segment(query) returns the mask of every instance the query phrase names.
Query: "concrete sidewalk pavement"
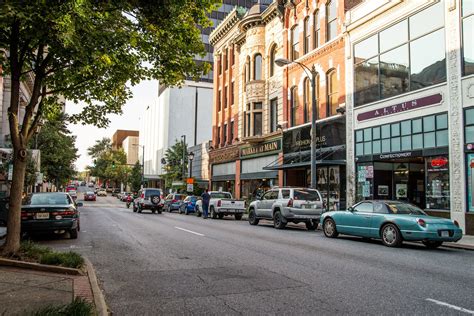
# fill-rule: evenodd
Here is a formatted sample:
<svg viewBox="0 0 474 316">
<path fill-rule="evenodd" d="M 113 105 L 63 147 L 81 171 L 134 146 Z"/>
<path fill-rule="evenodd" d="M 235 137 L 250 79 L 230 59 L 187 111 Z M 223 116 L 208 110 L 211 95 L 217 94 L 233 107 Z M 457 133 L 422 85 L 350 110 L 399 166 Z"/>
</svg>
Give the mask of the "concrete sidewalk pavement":
<svg viewBox="0 0 474 316">
<path fill-rule="evenodd" d="M 0 315 L 21 315 L 30 314 L 46 306 L 51 306 L 69 304 L 77 297 L 83 298 L 94 306 L 94 299 L 89 279 L 87 275 L 69 275 L 47 272 L 43 272 L 27 269 L 0 266 Z"/>
</svg>

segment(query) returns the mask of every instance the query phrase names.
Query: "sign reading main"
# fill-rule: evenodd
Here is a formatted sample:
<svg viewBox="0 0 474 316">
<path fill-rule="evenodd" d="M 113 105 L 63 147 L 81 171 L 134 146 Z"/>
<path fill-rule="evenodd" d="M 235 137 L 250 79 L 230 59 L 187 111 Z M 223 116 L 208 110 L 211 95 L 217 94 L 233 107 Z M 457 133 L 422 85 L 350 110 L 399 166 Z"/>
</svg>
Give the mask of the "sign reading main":
<svg viewBox="0 0 474 316">
<path fill-rule="evenodd" d="M 281 150 L 281 141 L 282 140 L 279 139 L 275 140 L 256 145 L 254 146 L 242 148 L 240 156 L 243 157 L 251 156 L 256 155 L 267 153 L 269 153 Z"/>
</svg>

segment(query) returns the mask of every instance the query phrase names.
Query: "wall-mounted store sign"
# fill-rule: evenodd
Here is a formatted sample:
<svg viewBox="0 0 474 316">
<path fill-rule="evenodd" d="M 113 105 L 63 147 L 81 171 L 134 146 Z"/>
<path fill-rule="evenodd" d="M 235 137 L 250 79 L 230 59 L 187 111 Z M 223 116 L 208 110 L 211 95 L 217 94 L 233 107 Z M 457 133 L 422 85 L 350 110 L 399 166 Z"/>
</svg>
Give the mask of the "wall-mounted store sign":
<svg viewBox="0 0 474 316">
<path fill-rule="evenodd" d="M 317 122 L 316 127 L 316 140 L 317 148 L 331 147 L 341 145 L 345 145 L 346 141 L 345 116 L 341 116 L 336 119 L 321 122 Z M 293 129 L 283 132 L 283 153 L 286 154 L 310 150 L 311 146 L 311 125 L 307 125 Z"/>
<path fill-rule="evenodd" d="M 424 156 L 422 151 L 408 151 L 406 152 L 390 153 L 386 154 L 374 155 L 374 160 L 382 160 L 399 159 Z"/>
<path fill-rule="evenodd" d="M 232 148 L 227 148 L 222 150 L 218 149 L 219 150 L 213 150 L 209 152 L 209 159 L 210 163 L 219 163 L 233 160 L 238 159 L 239 155 L 239 149 L 238 147 L 234 147 Z"/>
<path fill-rule="evenodd" d="M 440 93 L 420 98 L 404 102 L 381 108 L 361 113 L 357 115 L 357 120 L 362 121 L 381 117 L 398 113 L 414 109 L 432 105 L 441 103 L 443 98 Z"/>
<path fill-rule="evenodd" d="M 267 153 L 271 153 L 282 150 L 281 149 L 281 139 L 277 139 L 275 140 L 263 143 L 248 147 L 245 147 L 241 149 L 240 156 L 243 158 Z"/>
</svg>

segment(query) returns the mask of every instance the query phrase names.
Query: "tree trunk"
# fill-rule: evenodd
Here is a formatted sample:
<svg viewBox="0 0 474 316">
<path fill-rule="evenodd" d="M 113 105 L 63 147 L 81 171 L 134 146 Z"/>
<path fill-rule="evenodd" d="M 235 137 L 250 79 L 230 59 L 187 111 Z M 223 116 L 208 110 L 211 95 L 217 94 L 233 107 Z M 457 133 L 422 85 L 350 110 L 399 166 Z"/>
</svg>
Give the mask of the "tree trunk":
<svg viewBox="0 0 474 316">
<path fill-rule="evenodd" d="M 3 253 L 9 255 L 17 253 L 20 247 L 21 227 L 21 213 L 22 195 L 27 161 L 18 157 L 18 154 L 14 154 L 14 158 L 13 177 L 11 186 L 7 226 L 7 233 L 6 242 L 3 249 Z"/>
</svg>

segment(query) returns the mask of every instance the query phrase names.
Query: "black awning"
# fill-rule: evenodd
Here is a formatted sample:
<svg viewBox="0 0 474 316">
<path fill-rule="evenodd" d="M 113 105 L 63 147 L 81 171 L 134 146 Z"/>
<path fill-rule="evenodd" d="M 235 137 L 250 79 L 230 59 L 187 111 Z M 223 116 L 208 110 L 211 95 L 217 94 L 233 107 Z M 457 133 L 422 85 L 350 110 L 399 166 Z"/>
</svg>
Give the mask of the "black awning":
<svg viewBox="0 0 474 316">
<path fill-rule="evenodd" d="M 263 168 L 265 170 L 276 170 L 293 168 L 311 166 L 311 152 L 308 150 L 284 155 L 283 157 L 280 157 L 276 160 Z M 319 149 L 316 152 L 316 165 L 346 165 L 345 154 L 345 145 L 337 146 Z"/>
</svg>

